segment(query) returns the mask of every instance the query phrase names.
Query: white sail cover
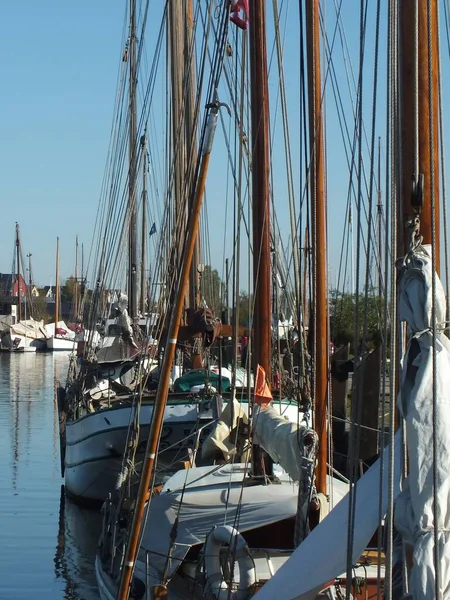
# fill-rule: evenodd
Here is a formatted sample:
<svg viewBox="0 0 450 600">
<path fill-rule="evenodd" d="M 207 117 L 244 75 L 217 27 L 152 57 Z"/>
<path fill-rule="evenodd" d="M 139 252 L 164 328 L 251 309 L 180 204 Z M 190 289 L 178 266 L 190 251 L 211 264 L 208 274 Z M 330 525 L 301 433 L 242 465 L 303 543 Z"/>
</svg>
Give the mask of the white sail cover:
<svg viewBox="0 0 450 600">
<path fill-rule="evenodd" d="M 37 321 L 31 318 L 20 321 L 10 327 L 11 337 L 18 335 L 25 336 L 32 339 L 45 339 L 45 332 L 43 320 Z"/>
<path fill-rule="evenodd" d="M 349 498 L 348 493 L 297 548 L 290 558 L 262 588 L 254 597 L 255 600 L 272 600 L 276 598 L 284 600 L 313 600 L 322 587 L 346 571 L 346 549 L 348 525 L 348 512 Z M 356 563 L 379 524 L 380 460 L 379 458 L 357 483 L 352 562 Z M 400 453 L 399 434 L 396 434 L 396 441 L 394 450 L 395 472 L 394 498 L 399 493 Z M 381 493 L 383 515 L 388 509 L 388 469 L 384 468 Z M 388 464 L 389 447 L 384 452 L 384 465 Z"/>
<path fill-rule="evenodd" d="M 402 535 L 404 540 L 413 550 L 413 564 L 410 574 L 410 592 L 414 598 L 435 598 L 436 575 L 434 561 L 435 535 L 434 529 L 437 523 L 438 553 L 440 569 L 440 597 L 444 600 L 450 598 L 450 479 L 449 475 L 450 453 L 450 342 L 443 332 L 446 311 L 444 290 L 436 274 L 436 323 L 437 335 L 434 341 L 432 331 L 432 264 L 428 247 L 420 247 L 405 258 L 399 280 L 399 318 L 407 323 L 409 332 L 409 342 L 403 365 L 401 391 L 398 401 L 399 409 L 406 422 L 409 472 L 404 488 L 397 501 L 395 515 L 395 525 Z M 436 349 L 436 410 L 433 416 L 433 344 Z M 436 436 L 437 451 L 434 457 L 432 436 Z M 433 495 L 436 486 L 437 504 L 434 508 Z M 434 459 L 436 463 L 436 478 L 433 468 Z"/>
<path fill-rule="evenodd" d="M 301 477 L 302 467 L 304 468 L 304 438 L 307 433 L 315 433 L 303 425 L 294 423 L 283 417 L 278 413 L 269 405 L 262 408 L 255 406 L 255 413 L 253 418 L 254 436 L 254 441 L 262 447 L 270 456 L 274 462 L 279 463 L 294 481 L 299 482 Z M 301 413 L 298 418 L 302 418 Z"/>
</svg>

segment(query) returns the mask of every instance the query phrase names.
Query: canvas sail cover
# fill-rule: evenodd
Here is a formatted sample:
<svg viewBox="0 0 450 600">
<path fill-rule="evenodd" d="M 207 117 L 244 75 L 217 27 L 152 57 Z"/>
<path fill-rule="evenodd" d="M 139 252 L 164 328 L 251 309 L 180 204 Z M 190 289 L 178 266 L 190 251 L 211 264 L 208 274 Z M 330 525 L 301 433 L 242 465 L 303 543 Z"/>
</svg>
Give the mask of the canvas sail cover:
<svg viewBox="0 0 450 600">
<path fill-rule="evenodd" d="M 11 337 L 18 335 L 25 336 L 32 339 L 45 339 L 46 335 L 43 320 L 37 321 L 31 318 L 22 320 L 17 323 L 10 328 L 11 333 Z"/>
<path fill-rule="evenodd" d="M 297 548 L 290 558 L 262 588 L 254 597 L 255 600 L 270 600 L 277 598 L 284 600 L 314 600 L 321 589 L 328 583 L 346 571 L 346 549 L 348 525 L 349 496 L 347 494 Z M 379 458 L 358 482 L 357 487 L 355 512 L 353 549 L 352 560 L 356 563 L 379 524 L 380 519 L 379 506 L 380 480 L 380 460 Z M 397 433 L 394 451 L 395 473 L 394 497 L 399 494 L 400 452 L 399 434 Z M 386 467 L 382 472 L 381 507 L 383 515 L 388 509 L 388 471 Z M 388 464 L 389 447 L 384 452 L 384 465 Z"/>
<path fill-rule="evenodd" d="M 432 336 L 432 262 L 429 247 L 420 247 L 406 256 L 402 263 L 399 275 L 399 299 L 398 308 L 400 320 L 406 322 L 408 327 L 408 346 L 403 362 L 401 388 L 397 404 L 406 424 L 409 473 L 402 492 L 397 500 L 395 512 L 395 524 L 413 553 L 413 562 L 410 574 L 410 592 L 413 598 L 435 598 L 436 574 L 434 559 L 436 526 L 438 543 L 437 553 L 440 567 L 439 596 L 444 600 L 450 598 L 450 479 L 448 474 L 450 453 L 450 342 L 443 332 L 446 310 L 445 296 L 441 282 L 436 274 L 436 339 Z M 434 347 L 436 352 L 436 372 L 433 382 L 433 357 Z M 435 407 L 433 411 L 433 386 L 436 390 Z M 436 444 L 436 455 L 433 450 L 433 437 Z M 438 505 L 434 506 L 434 488 Z"/>
<path fill-rule="evenodd" d="M 316 436 L 314 431 L 301 424 L 294 423 L 281 416 L 272 406 L 267 405 L 260 408 L 256 406 L 253 418 L 254 438 L 255 443 L 259 444 L 270 456 L 274 462 L 280 464 L 294 481 L 300 481 L 302 471 L 305 466 L 305 439 L 315 444 Z M 299 418 L 303 417 L 300 412 Z"/>
</svg>

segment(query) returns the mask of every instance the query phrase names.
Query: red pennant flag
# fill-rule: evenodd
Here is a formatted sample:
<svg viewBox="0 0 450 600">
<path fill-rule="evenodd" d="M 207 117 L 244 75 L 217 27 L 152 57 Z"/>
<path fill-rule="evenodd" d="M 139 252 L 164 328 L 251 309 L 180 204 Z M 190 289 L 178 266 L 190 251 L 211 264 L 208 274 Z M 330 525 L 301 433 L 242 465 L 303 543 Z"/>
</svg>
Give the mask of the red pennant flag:
<svg viewBox="0 0 450 600">
<path fill-rule="evenodd" d="M 258 364 L 257 366 L 257 370 L 254 389 L 255 401 L 259 406 L 263 406 L 268 404 L 273 400 L 272 395 L 268 385 L 267 386 L 265 370 Z"/>
</svg>

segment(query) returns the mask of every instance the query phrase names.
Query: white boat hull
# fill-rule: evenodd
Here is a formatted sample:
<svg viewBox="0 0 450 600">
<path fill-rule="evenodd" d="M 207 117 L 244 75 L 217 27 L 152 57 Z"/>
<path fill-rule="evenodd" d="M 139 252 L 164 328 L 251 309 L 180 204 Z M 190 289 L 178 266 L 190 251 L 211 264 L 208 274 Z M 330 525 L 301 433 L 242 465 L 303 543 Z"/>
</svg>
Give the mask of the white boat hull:
<svg viewBox="0 0 450 600">
<path fill-rule="evenodd" d="M 65 467 L 65 482 L 66 490 L 71 496 L 87 502 L 103 502 L 115 487 L 119 475 L 122 469 L 122 460 L 127 444 L 129 426 L 133 417 L 133 409 L 129 404 L 93 412 L 77 420 L 66 423 Z M 213 420 L 211 408 L 201 413 L 201 404 L 178 401 L 174 403 L 169 402 L 166 408 L 158 458 L 158 465 L 169 465 L 174 461 L 187 460 L 187 447 L 194 447 L 197 434 L 202 440 L 211 432 Z M 141 461 L 146 446 L 153 409 L 153 403 L 143 404 L 140 410 L 140 429 L 138 446 L 136 456 L 136 462 Z M 299 411 L 295 405 L 284 406 L 286 416 L 292 420 L 296 420 Z M 245 403 L 242 407 L 246 413 L 249 407 Z M 205 427 L 201 431 L 197 433 L 201 427 Z"/>
<path fill-rule="evenodd" d="M 76 421 L 66 423 L 65 478 L 66 491 L 72 496 L 88 501 L 103 501 L 114 488 L 122 468 L 122 458 L 127 444 L 128 432 L 134 409 L 130 406 L 122 406 L 117 408 L 105 409 L 88 415 Z M 167 455 L 167 461 L 163 453 L 160 460 L 167 465 L 181 447 L 179 443 L 195 430 L 199 417 L 197 404 L 179 404 L 167 406 L 165 413 L 165 421 L 162 434 L 160 450 L 175 445 Z M 140 460 L 145 449 L 153 410 L 153 404 L 146 404 L 141 407 L 140 416 L 140 432 L 136 460 Z M 207 423 L 212 420 L 210 410 L 202 419 Z M 202 437 L 208 435 L 210 428 L 205 428 L 202 433 Z M 194 446 L 195 436 L 192 436 L 190 445 Z"/>
<path fill-rule="evenodd" d="M 47 339 L 47 349 L 51 351 L 75 351 L 77 347 L 77 343 L 75 340 L 51 336 L 51 337 Z"/>
<path fill-rule="evenodd" d="M 45 350 L 46 346 L 45 339 L 38 339 L 18 334 L 14 333 L 8 333 L 2 337 L 2 345 L 6 350 L 22 352 L 35 352 L 38 350 Z"/>
</svg>

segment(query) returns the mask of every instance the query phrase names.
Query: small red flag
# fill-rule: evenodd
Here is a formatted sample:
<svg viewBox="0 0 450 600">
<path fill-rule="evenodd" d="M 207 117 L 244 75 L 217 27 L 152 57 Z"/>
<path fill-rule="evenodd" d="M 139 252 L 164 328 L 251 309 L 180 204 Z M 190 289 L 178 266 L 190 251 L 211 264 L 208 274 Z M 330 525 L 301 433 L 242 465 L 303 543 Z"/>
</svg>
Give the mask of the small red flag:
<svg viewBox="0 0 450 600">
<path fill-rule="evenodd" d="M 272 395 L 268 385 L 267 386 L 265 370 L 258 364 L 254 389 L 255 403 L 261 406 L 268 404 L 273 400 Z"/>
</svg>

